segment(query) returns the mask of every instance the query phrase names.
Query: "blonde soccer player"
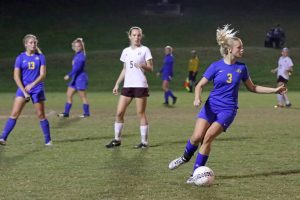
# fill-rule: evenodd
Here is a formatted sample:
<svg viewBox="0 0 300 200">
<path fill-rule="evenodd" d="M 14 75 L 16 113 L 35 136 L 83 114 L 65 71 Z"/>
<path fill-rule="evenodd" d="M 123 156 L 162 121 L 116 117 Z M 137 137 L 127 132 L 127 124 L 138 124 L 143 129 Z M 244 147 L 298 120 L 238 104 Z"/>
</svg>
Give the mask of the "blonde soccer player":
<svg viewBox="0 0 300 200">
<path fill-rule="evenodd" d="M 195 96 L 193 105 L 197 107 L 202 103 L 202 91 L 204 87 L 209 81 L 213 82 L 214 86 L 209 95 L 207 100 L 198 114 L 193 134 L 187 142 L 183 155 L 180 157 L 175 159 L 169 163 L 169 169 L 173 170 L 190 160 L 200 144 L 200 148 L 193 168 L 193 171 L 199 167 L 205 165 L 209 157 L 214 139 L 223 132 L 227 130 L 233 121 L 237 113 L 238 105 L 238 92 L 241 80 L 248 90 L 255 93 L 282 93 L 286 91 L 286 89 L 283 85 L 276 88 L 265 87 L 253 84 L 248 72 L 248 67 L 237 60 L 243 56 L 244 50 L 242 40 L 236 36 L 236 32 L 232 29 L 229 29 L 229 25 L 226 25 L 222 28 L 218 28 L 216 34 L 217 43 L 220 45 L 220 52 L 223 58 L 211 64 L 206 70 L 195 89 Z M 193 184 L 195 179 L 191 175 L 186 182 L 189 184 Z"/>
<path fill-rule="evenodd" d="M 123 67 L 113 89 L 113 94 L 118 95 L 119 87 L 120 83 L 124 81 L 123 86 L 119 100 L 117 108 L 114 126 L 114 138 L 111 142 L 106 145 L 107 148 L 113 148 L 121 145 L 121 141 L 122 131 L 124 124 L 124 116 L 127 108 L 134 98 L 135 99 L 136 105 L 136 109 L 140 122 L 140 127 L 141 141 L 135 148 L 148 148 L 148 139 L 149 129 L 148 120 L 146 115 L 147 97 L 149 96 L 147 79 L 144 73 L 153 71 L 152 55 L 148 47 L 144 46 L 141 42 L 143 37 L 143 33 L 141 27 L 131 27 L 128 32 L 128 37 L 130 41 L 130 46 L 124 49 L 121 55 L 120 59 L 123 64 Z"/>
</svg>

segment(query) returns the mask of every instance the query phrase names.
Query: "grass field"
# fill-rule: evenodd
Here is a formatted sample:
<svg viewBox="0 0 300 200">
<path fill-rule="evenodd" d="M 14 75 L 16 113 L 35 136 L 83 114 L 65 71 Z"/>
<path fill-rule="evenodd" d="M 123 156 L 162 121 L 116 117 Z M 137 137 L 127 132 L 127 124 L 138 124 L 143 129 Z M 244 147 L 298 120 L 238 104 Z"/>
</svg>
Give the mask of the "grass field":
<svg viewBox="0 0 300 200">
<path fill-rule="evenodd" d="M 289 109 L 274 109 L 275 95 L 259 95 L 246 92 L 240 92 L 240 108 L 234 123 L 227 132 L 218 137 L 214 143 L 210 158 L 207 164 L 213 169 L 216 175 L 216 179 L 213 186 L 208 188 L 202 188 L 184 184 L 193 166 L 193 160 L 189 163 L 174 171 L 169 171 L 167 166 L 169 161 L 182 154 L 186 141 L 192 132 L 196 115 L 199 110 L 192 107 L 193 94 L 175 91 L 179 98 L 178 103 L 174 107 L 168 108 L 162 106 L 163 97 L 162 92 L 151 92 L 148 107 L 148 115 L 150 123 L 150 148 L 143 150 L 137 150 L 132 148 L 139 140 L 138 123 L 133 102 L 126 114 L 123 141 L 121 148 L 107 150 L 104 146 L 113 136 L 113 124 L 117 98 L 108 92 L 89 93 L 92 114 L 91 118 L 81 119 L 77 117 L 81 112 L 81 106 L 79 101 L 76 97 L 70 119 L 58 119 L 55 114 L 62 111 L 65 98 L 64 93 L 47 93 L 47 112 L 50 123 L 54 146 L 49 148 L 44 147 L 42 134 L 31 104 L 28 104 L 9 138 L 7 146 L 0 146 L 0 180 L 1 200 L 58 199 L 62 200 L 93 199 L 209 199 L 217 200 L 288 199 L 300 199 L 300 181 L 299 132 L 300 94 L 296 92 L 288 93 L 294 106 Z M 2 93 L 0 101 L 0 127 L 3 127 L 10 110 L 13 93 Z M 203 98 L 208 97 L 205 92 Z"/>
</svg>

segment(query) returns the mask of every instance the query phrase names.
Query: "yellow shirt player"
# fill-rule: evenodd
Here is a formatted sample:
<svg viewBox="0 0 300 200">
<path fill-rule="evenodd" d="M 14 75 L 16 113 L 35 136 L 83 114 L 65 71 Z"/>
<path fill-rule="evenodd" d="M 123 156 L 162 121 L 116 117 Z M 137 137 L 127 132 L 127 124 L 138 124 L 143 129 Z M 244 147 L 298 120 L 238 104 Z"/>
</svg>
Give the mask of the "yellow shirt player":
<svg viewBox="0 0 300 200">
<path fill-rule="evenodd" d="M 199 70 L 199 66 L 200 62 L 198 58 L 196 50 L 192 50 L 191 53 L 192 56 L 190 60 L 189 59 L 188 67 L 189 75 L 188 73 L 188 78 L 189 84 L 188 88 L 187 88 L 189 92 L 192 92 L 196 81 L 196 77 Z"/>
</svg>

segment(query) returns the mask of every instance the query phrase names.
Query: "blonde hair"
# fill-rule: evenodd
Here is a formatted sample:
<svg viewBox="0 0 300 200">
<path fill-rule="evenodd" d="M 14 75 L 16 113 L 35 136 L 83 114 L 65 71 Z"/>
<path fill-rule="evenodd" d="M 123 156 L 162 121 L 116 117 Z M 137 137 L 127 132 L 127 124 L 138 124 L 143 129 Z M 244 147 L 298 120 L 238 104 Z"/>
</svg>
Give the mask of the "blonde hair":
<svg viewBox="0 0 300 200">
<path fill-rule="evenodd" d="M 142 29 L 141 28 L 137 26 L 132 26 L 134 27 L 131 27 L 127 33 L 129 38 L 130 34 L 131 36 L 132 30 L 139 30 L 143 38 L 144 36 L 142 32 Z"/>
<path fill-rule="evenodd" d="M 84 38 L 77 38 L 72 42 L 72 46 L 76 43 L 80 43 L 82 47 L 82 52 L 83 50 L 84 55 L 86 55 L 85 45 L 83 39 Z"/>
<path fill-rule="evenodd" d="M 224 28 L 218 28 L 216 32 L 216 38 L 217 42 L 220 47 L 220 52 L 223 57 L 227 55 L 229 52 L 229 50 L 232 46 L 232 42 L 235 41 L 240 41 L 242 40 L 234 35 L 236 35 L 238 31 L 234 31 L 234 29 L 229 29 L 230 25 L 228 24 L 227 24 L 222 27 Z"/>
<path fill-rule="evenodd" d="M 38 40 L 36 36 L 32 34 L 28 34 L 24 36 L 23 41 L 24 46 L 27 42 L 29 38 L 31 38 L 35 40 L 37 46 L 36 47 L 36 51 L 40 54 L 42 54 L 42 52 L 38 46 Z"/>
<path fill-rule="evenodd" d="M 167 49 L 168 49 L 170 53 L 171 55 L 173 51 L 173 48 L 170 46 L 168 45 L 164 48 Z"/>
</svg>

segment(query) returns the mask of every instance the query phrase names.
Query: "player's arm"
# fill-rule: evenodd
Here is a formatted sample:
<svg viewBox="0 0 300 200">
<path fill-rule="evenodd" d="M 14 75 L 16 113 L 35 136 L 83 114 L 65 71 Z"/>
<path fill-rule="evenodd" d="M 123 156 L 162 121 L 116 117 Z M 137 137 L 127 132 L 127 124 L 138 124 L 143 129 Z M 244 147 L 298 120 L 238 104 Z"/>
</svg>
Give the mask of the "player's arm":
<svg viewBox="0 0 300 200">
<path fill-rule="evenodd" d="M 117 80 L 113 89 L 113 94 L 118 95 L 118 91 L 120 83 L 124 80 L 125 76 L 125 72 L 126 68 L 125 69 L 125 64 L 124 62 L 123 68 Z"/>
<path fill-rule="evenodd" d="M 77 60 L 73 65 L 71 73 L 70 71 L 66 76 L 65 74 L 64 80 L 67 80 L 74 75 L 78 74 L 79 71 L 82 70 L 82 69 L 84 65 L 84 61 L 82 60 Z"/>
<path fill-rule="evenodd" d="M 194 106 L 198 107 L 199 106 L 200 106 L 202 102 L 201 99 L 202 92 L 204 87 L 209 81 L 207 78 L 203 77 L 202 78 L 198 83 L 195 88 L 195 93 Z"/>
<path fill-rule="evenodd" d="M 276 73 L 278 71 L 278 67 L 273 69 L 272 68 L 271 73 Z"/>
<path fill-rule="evenodd" d="M 21 72 L 20 68 L 16 68 L 15 66 L 14 71 L 14 80 L 19 89 L 22 91 L 25 97 L 25 98 L 29 98 L 29 94 L 26 92 L 25 87 L 24 87 L 22 82 L 21 79 Z"/>
<path fill-rule="evenodd" d="M 250 92 L 259 93 L 267 94 L 274 93 L 279 93 L 281 94 L 286 92 L 287 90 L 287 88 L 283 85 L 276 88 L 265 87 L 263 86 L 255 85 L 252 81 L 250 77 L 244 82 L 244 83 L 246 87 Z"/>
<path fill-rule="evenodd" d="M 146 71 L 151 72 L 153 71 L 153 63 L 152 59 L 150 59 L 146 61 L 147 62 L 143 64 L 139 64 L 139 66 L 138 67 Z"/>
</svg>

